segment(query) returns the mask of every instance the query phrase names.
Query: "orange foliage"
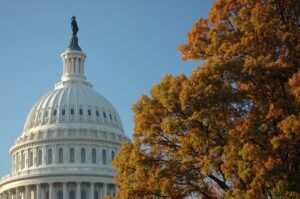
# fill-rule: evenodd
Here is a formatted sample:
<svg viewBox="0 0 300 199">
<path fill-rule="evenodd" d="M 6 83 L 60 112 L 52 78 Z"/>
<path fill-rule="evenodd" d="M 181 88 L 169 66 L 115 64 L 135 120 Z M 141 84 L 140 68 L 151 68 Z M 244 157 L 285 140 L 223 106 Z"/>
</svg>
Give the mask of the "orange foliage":
<svg viewBox="0 0 300 199">
<path fill-rule="evenodd" d="M 190 77 L 180 75 L 175 77 L 167 75 L 161 82 L 152 88 L 150 96 L 144 96 L 132 107 L 135 114 L 135 125 L 132 143 L 125 143 L 114 163 L 117 170 L 116 182 L 119 186 L 118 198 L 183 198 L 193 195 L 200 195 L 204 198 L 300 198 L 300 67 L 300 0 L 217 0 L 213 5 L 207 19 L 199 19 L 187 35 L 187 43 L 178 47 L 183 56 L 183 60 L 205 60 L 205 64 L 195 69 Z"/>
</svg>

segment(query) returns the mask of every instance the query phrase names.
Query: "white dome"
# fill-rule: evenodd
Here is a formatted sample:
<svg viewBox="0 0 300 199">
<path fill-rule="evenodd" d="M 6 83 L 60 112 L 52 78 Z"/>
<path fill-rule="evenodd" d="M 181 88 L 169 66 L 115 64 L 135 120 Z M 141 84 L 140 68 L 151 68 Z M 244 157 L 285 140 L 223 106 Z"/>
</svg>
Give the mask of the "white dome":
<svg viewBox="0 0 300 199">
<path fill-rule="evenodd" d="M 12 167 L 11 174 L 1 179 L 0 180 L 0 198 L 36 198 L 40 199 L 49 198 L 87 198 L 102 198 L 106 195 L 114 196 L 117 189 L 114 179 L 116 172 L 112 165 L 112 163 L 121 146 L 121 142 L 130 140 L 125 135 L 122 126 L 120 117 L 111 103 L 102 96 L 94 91 L 91 84 L 87 82 L 84 73 L 84 63 L 86 56 L 81 50 L 78 44 L 78 37 L 73 33 L 70 44 L 65 52 L 61 56 L 63 60 L 63 74 L 60 82 L 57 83 L 54 90 L 47 93 L 42 97 L 38 101 L 33 107 L 30 112 L 25 123 L 22 135 L 18 137 L 14 145 L 9 152 L 12 158 Z M 76 26 L 75 16 L 72 20 L 72 26 Z"/>
<path fill-rule="evenodd" d="M 30 133 L 36 129 L 47 128 L 51 128 L 51 125 L 55 125 L 56 129 L 64 126 L 68 126 L 68 128 L 77 128 L 83 125 L 86 127 L 89 126 L 98 129 L 104 130 L 108 128 L 114 128 L 114 132 L 119 132 L 120 134 L 124 134 L 120 118 L 114 107 L 111 104 L 111 103 L 102 96 L 94 91 L 91 87 L 77 82 L 73 82 L 49 92 L 42 97 L 33 107 L 30 112 L 25 123 L 23 135 Z"/>
<path fill-rule="evenodd" d="M 120 118 L 117 112 L 110 102 L 92 89 L 92 85 L 86 81 L 86 77 L 84 75 L 84 62 L 86 55 L 80 51 L 68 50 L 61 55 L 64 62 L 64 68 L 63 75 L 60 82 L 57 83 L 54 90 L 49 92 L 42 97 L 38 101 L 31 110 L 26 120 L 23 132 L 22 137 L 37 133 L 40 131 L 45 131 L 63 129 L 69 129 L 80 130 L 80 129 L 105 132 L 110 132 L 121 135 L 124 135 L 124 133 Z"/>
</svg>

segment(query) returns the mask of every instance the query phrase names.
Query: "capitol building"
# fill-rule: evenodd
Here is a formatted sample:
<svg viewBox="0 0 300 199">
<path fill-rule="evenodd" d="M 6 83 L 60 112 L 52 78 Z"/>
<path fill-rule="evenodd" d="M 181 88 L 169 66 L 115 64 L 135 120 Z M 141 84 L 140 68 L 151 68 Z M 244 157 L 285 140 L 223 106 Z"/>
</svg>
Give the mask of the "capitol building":
<svg viewBox="0 0 300 199">
<path fill-rule="evenodd" d="M 102 198 L 106 195 L 114 196 L 117 191 L 117 187 L 114 182 L 115 170 L 112 166 L 112 162 L 120 148 L 121 142 L 128 140 L 124 133 L 120 117 L 115 109 L 110 102 L 101 95 L 94 91 L 91 84 L 87 81 L 84 72 L 84 64 L 86 56 L 78 44 L 77 32 L 78 28 L 74 17 L 72 21 L 73 34 L 68 47 L 61 55 L 63 63 L 63 74 L 60 82 L 56 83 L 54 90 L 47 93 L 38 100 L 32 108 L 27 117 L 22 134 L 16 140 L 9 152 L 12 159 L 12 164 L 11 173 L 0 180 L 0 199 L 97 199 Z"/>
</svg>

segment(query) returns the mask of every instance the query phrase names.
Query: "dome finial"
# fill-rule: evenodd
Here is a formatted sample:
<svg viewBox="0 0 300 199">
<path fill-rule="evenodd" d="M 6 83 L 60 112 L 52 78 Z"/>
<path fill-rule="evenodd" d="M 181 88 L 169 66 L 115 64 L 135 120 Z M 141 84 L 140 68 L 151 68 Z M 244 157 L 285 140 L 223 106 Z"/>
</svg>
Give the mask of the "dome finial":
<svg viewBox="0 0 300 199">
<path fill-rule="evenodd" d="M 76 21 L 76 17 L 74 16 L 70 19 L 72 20 L 71 23 L 72 31 L 74 36 L 76 36 L 79 29 Z"/>
<path fill-rule="evenodd" d="M 76 21 L 76 17 L 74 15 L 71 19 L 72 35 L 71 39 L 70 40 L 69 47 L 68 45 L 67 50 L 72 50 L 81 51 L 81 49 L 78 43 L 77 33 L 79 29 Z"/>
</svg>

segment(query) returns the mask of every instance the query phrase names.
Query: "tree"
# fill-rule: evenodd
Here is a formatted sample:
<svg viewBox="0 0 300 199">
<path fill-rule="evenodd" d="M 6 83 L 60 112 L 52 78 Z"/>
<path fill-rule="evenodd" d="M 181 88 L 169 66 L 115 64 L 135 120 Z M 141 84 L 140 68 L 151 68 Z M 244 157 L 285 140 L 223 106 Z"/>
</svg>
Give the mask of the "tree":
<svg viewBox="0 0 300 199">
<path fill-rule="evenodd" d="M 168 75 L 158 84 L 152 88 L 150 96 L 144 96 L 133 106 L 135 127 L 134 126 L 133 142 L 124 144 L 114 163 L 117 170 L 116 182 L 119 186 L 118 198 L 184 198 L 196 193 L 205 198 L 300 198 L 300 67 L 300 0 L 217 0 L 213 5 L 207 19 L 201 19 L 193 25 L 187 36 L 187 43 L 178 47 L 185 60 L 205 60 L 204 64 L 194 70 L 190 77 L 179 75 L 175 77 Z"/>
</svg>

